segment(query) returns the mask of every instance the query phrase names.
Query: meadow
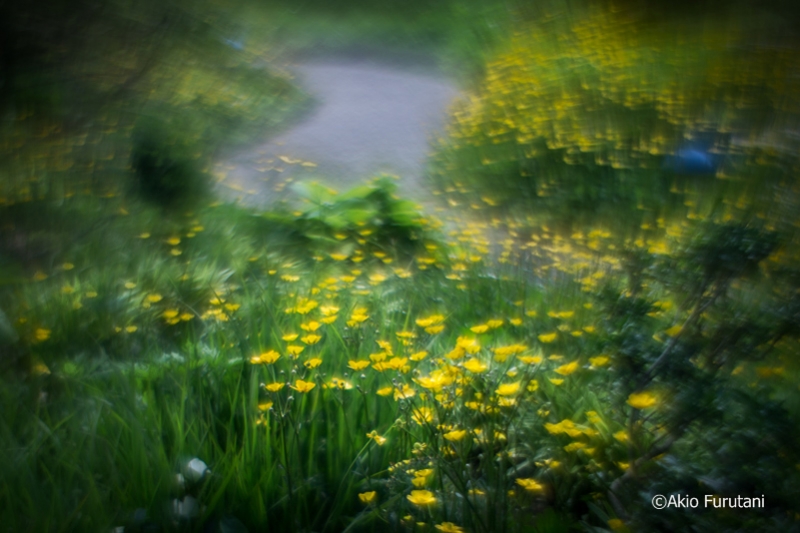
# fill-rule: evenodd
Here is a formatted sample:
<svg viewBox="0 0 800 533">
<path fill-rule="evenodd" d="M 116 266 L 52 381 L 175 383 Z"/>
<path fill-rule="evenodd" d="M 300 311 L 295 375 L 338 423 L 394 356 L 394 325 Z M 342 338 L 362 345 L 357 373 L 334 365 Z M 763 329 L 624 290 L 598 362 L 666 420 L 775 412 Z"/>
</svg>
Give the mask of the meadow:
<svg viewBox="0 0 800 533">
<path fill-rule="evenodd" d="M 77 41 L 53 47 L 32 73 L 15 69 L 13 98 L 3 95 L 0 268 L 0 522 L 7 531 L 257 531 L 340 532 L 793 531 L 799 526 L 798 341 L 800 334 L 797 155 L 794 136 L 797 56 L 767 14 L 706 24 L 702 33 L 690 33 L 678 18 L 654 25 L 652 12 L 552 2 L 530 11 L 510 1 L 476 6 L 465 0 L 433 7 L 426 27 L 408 6 L 309 5 L 311 15 L 241 3 L 237 19 L 214 2 L 183 5 L 165 31 L 157 4 L 115 11 L 121 34 L 99 37 L 108 20 L 86 31 L 110 53 L 96 55 Z M 287 127 L 312 104 L 270 57 L 282 45 L 288 55 L 309 53 L 316 41 L 341 53 L 388 30 L 436 53 L 443 67 L 460 70 L 470 93 L 454 107 L 447 136 L 435 144 L 429 174 L 441 207 L 432 214 L 397 196 L 395 178 L 383 176 L 352 190 L 337 192 L 315 184 L 297 185 L 295 201 L 260 210 L 224 202 L 214 194 L 209 170 L 220 153 Z M 129 46 L 140 30 L 175 43 L 146 53 Z M 699 507 L 653 508 L 656 495 L 698 498 Z M 764 508 L 725 508 L 722 497 L 764 498 Z M 13 12 L 37 29 L 52 16 Z M 82 59 L 73 63 L 52 62 L 64 49 Z M 54 81 L 49 93 L 29 77 Z M 757 41 L 771 27 L 776 42 Z M 42 34 L 17 32 L 19 43 Z"/>
</svg>

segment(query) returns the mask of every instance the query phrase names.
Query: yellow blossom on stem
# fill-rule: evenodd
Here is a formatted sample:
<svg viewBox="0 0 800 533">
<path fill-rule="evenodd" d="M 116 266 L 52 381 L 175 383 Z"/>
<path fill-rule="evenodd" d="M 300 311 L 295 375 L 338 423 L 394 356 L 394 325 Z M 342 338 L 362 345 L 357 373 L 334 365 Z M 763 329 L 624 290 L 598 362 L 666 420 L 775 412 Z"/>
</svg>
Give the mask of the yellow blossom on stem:
<svg viewBox="0 0 800 533">
<path fill-rule="evenodd" d="M 348 367 L 354 371 L 358 371 L 362 370 L 370 365 L 370 361 L 364 360 L 349 360 L 348 363 Z"/>
<path fill-rule="evenodd" d="M 473 373 L 481 373 L 487 370 L 488 367 L 484 364 L 477 358 L 472 358 L 463 364 L 464 368 Z"/>
<path fill-rule="evenodd" d="M 408 357 L 415 362 L 423 360 L 426 356 L 427 358 L 428 352 L 426 351 L 421 351 L 412 354 Z"/>
<path fill-rule="evenodd" d="M 437 500 L 433 493 L 427 490 L 413 490 L 410 495 L 407 496 L 408 501 L 415 505 L 420 506 L 429 506 L 437 504 Z"/>
<path fill-rule="evenodd" d="M 499 396 L 510 396 L 515 394 L 519 391 L 520 387 L 520 382 L 514 382 L 512 383 L 502 384 L 496 389 L 495 393 Z"/>
<path fill-rule="evenodd" d="M 366 434 L 367 437 L 373 440 L 380 446 L 381 446 L 386 443 L 387 439 L 386 438 L 379 435 L 378 435 L 377 431 L 374 430 Z"/>
<path fill-rule="evenodd" d="M 464 529 L 451 522 L 444 522 L 434 527 L 443 533 L 464 533 Z"/>
<path fill-rule="evenodd" d="M 537 335 L 540 342 L 545 343 L 551 343 L 556 340 L 557 336 L 557 332 L 554 332 L 550 333 Z"/>
<path fill-rule="evenodd" d="M 467 434 L 467 430 L 454 430 L 447 433 L 443 434 L 443 438 L 449 441 L 456 442 L 462 440 Z"/>
<path fill-rule="evenodd" d="M 629 405 L 637 409 L 646 409 L 655 406 L 658 400 L 655 395 L 647 391 L 642 391 L 644 392 L 630 394 L 627 401 Z"/>
<path fill-rule="evenodd" d="M 322 337 L 319 335 L 314 334 L 310 334 L 302 337 L 299 339 L 304 343 L 310 345 L 316 344 Z"/>
<path fill-rule="evenodd" d="M 251 357 L 250 362 L 253 364 L 257 364 L 261 363 L 266 364 L 271 364 L 278 360 L 280 356 L 280 354 L 274 350 L 270 350 L 259 355 Z"/>
<path fill-rule="evenodd" d="M 304 362 L 304 366 L 309 369 L 312 369 L 316 368 L 322 364 L 322 359 L 320 358 L 313 358 L 306 361 Z"/>
<path fill-rule="evenodd" d="M 377 498 L 377 491 L 368 491 L 370 492 L 358 493 L 358 497 L 361 502 L 366 505 L 372 504 Z"/>
<path fill-rule="evenodd" d="M 530 478 L 521 478 L 516 480 L 516 483 L 522 487 L 527 491 L 535 493 L 539 493 L 543 492 L 545 487 L 534 479 Z"/>
<path fill-rule="evenodd" d="M 287 351 L 292 357 L 297 358 L 302 351 L 304 350 L 304 346 L 294 345 L 288 345 L 286 348 Z"/>
<path fill-rule="evenodd" d="M 415 321 L 417 325 L 421 327 L 426 328 L 437 325 L 444 321 L 445 317 L 442 315 L 432 315 L 425 318 L 420 318 Z"/>
<path fill-rule="evenodd" d="M 312 390 L 316 385 L 314 382 L 307 382 L 297 378 L 294 385 L 291 385 L 291 388 L 301 393 L 306 393 Z"/>
<path fill-rule="evenodd" d="M 577 370 L 579 366 L 578 362 L 574 361 L 573 362 L 562 365 L 555 369 L 555 372 L 561 375 L 567 376 L 573 373 Z"/>
</svg>

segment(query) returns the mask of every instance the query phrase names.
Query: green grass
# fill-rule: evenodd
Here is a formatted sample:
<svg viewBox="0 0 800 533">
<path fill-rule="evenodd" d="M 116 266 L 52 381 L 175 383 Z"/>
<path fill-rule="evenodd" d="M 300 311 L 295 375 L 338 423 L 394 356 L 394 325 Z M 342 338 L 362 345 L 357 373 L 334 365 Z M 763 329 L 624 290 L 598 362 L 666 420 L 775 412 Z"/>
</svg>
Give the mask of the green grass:
<svg viewBox="0 0 800 533">
<path fill-rule="evenodd" d="M 35 281 L 30 270 L 3 292 L 2 306 L 20 337 L 4 362 L 2 440 L 14 460 L 5 463 L 1 496 L 10 526 L 31 531 L 104 529 L 133 522 L 137 508 L 162 527 L 184 529 L 235 518 L 250 530 L 273 526 L 289 530 L 340 531 L 421 528 L 413 523 L 454 523 L 470 531 L 555 531 L 578 523 L 595 528 L 623 512 L 630 524 L 685 523 L 687 516 L 655 514 L 627 483 L 616 489 L 624 512 L 607 497 L 608 485 L 636 461 L 651 489 L 698 491 L 694 484 L 712 467 L 734 486 L 754 482 L 775 506 L 768 516 L 778 521 L 794 490 L 782 480 L 791 461 L 791 415 L 776 402 L 798 369 L 787 358 L 795 341 L 772 341 L 793 336 L 791 302 L 760 288 L 781 282 L 780 267 L 747 282 L 747 261 L 760 262 L 772 247 L 747 248 L 767 237 L 724 229 L 685 248 L 685 238 L 670 239 L 671 251 L 641 252 L 638 267 L 612 251 L 636 246 L 604 229 L 589 237 L 560 236 L 530 222 L 507 225 L 509 234 L 534 231 L 536 241 L 510 239 L 494 253 L 485 239 L 490 226 L 474 223 L 447 237 L 425 222 L 411 238 L 423 245 L 415 249 L 388 247 L 375 216 L 341 226 L 308 225 L 317 208 L 278 219 L 228 206 L 205 207 L 168 227 L 159 222 L 158 209 L 124 200 L 131 214 L 111 216 L 102 233 L 87 233 Z M 769 440 L 754 444 L 761 460 L 745 478 L 724 465 L 742 452 L 718 450 L 714 439 L 743 438 L 754 423 Z M 179 488 L 174 478 L 193 456 L 202 459 L 212 471 L 205 481 Z M 171 501 L 188 494 L 200 501 L 198 516 L 175 523 Z M 79 212 L 94 204 L 103 212 L 119 213 L 121 198 L 72 198 Z M 665 423 L 676 440 L 663 461 L 652 458 Z M 655 395 L 657 407 L 632 408 L 625 402 L 635 390 Z M 438 503 L 420 507 L 407 499 L 412 490 L 428 490 Z M 699 524 L 725 524 L 724 515 L 701 514 Z M 273 349 L 279 357 L 268 364 L 250 360 Z M 758 408 L 773 413 L 761 423 L 752 422 Z M 357 495 L 375 491 L 375 500 L 364 506 Z M 655 355 L 664 352 L 670 364 L 655 367 Z M 707 270 L 721 259 L 736 268 Z M 747 514 L 760 529 L 767 515 Z M 350 361 L 368 361 L 366 369 L 352 370 Z M 668 328 L 685 323 L 682 338 Z M 339 203 L 346 219 L 352 200 Z M 723 362 L 714 362 L 719 349 L 728 354 Z M 272 393 L 261 384 L 284 384 Z M 288 347 L 304 347 L 296 359 Z M 444 331 L 424 331 L 440 322 Z M 705 308 L 702 326 L 695 310 Z M 300 339 L 315 332 L 322 339 Z M 430 469 L 424 480 L 414 473 Z"/>
<path fill-rule="evenodd" d="M 449 208 L 437 220 L 395 196 L 391 181 L 381 180 L 338 196 L 312 184 L 298 189 L 305 202 L 263 213 L 198 197 L 191 203 L 160 204 L 134 193 L 135 153 L 154 154 L 156 170 L 177 162 L 201 176 L 216 151 L 280 127 L 303 107 L 303 98 L 283 77 L 254 70 L 263 54 L 301 54 L 320 43 L 338 52 L 363 43 L 390 50 L 403 43 L 478 76 L 494 44 L 504 42 L 506 4 L 439 3 L 307 4 L 296 9 L 243 5 L 238 17 L 213 19 L 192 35 L 204 54 L 181 48 L 166 53 L 134 88 L 129 106 L 98 105 L 93 126 L 71 129 L 62 121 L 82 108 L 67 98 L 62 117 L 48 108 L 58 102 L 31 96 L 32 115 L 18 113 L 3 132 L 3 143 L 20 150 L 3 162 L 7 175 L 0 205 L 0 450 L 0 507 L 6 527 L 15 531 L 202 531 L 467 531 L 471 533 L 642 530 L 786 531 L 796 527 L 798 394 L 797 201 L 784 156 L 765 149 L 741 161 L 734 185 L 673 176 L 644 185 L 619 172 L 611 185 L 600 176 L 558 170 L 566 181 L 551 188 L 537 210 L 501 211 L 450 168 Z M 766 496 L 766 510 L 652 509 L 653 494 Z M 98 58 L 85 57 L 78 77 L 99 92 Z M 245 33 L 245 49 L 235 53 L 208 36 L 238 36 Z M 195 458 L 211 469 L 199 480 L 186 467 Z M 158 122 L 150 136 L 142 116 Z"/>
</svg>

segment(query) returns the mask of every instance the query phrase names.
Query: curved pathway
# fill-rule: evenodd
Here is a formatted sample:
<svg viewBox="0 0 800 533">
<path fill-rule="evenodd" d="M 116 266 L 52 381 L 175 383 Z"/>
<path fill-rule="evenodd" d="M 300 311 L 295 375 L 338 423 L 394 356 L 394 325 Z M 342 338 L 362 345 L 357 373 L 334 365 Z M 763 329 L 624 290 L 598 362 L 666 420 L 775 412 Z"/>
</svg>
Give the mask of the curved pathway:
<svg viewBox="0 0 800 533">
<path fill-rule="evenodd" d="M 443 129 L 448 106 L 459 93 L 455 85 L 441 75 L 431 75 L 369 61 L 326 61 L 300 64 L 292 68 L 300 85 L 317 100 L 317 106 L 304 120 L 284 133 L 219 164 L 215 174 L 229 192 L 225 196 L 239 198 L 248 205 L 261 206 L 286 197 L 292 182 L 303 180 L 317 181 L 340 191 L 365 182 L 379 173 L 398 175 L 399 194 L 423 203 L 429 196 L 422 182 L 425 161 L 429 151 L 429 142 Z"/>
</svg>

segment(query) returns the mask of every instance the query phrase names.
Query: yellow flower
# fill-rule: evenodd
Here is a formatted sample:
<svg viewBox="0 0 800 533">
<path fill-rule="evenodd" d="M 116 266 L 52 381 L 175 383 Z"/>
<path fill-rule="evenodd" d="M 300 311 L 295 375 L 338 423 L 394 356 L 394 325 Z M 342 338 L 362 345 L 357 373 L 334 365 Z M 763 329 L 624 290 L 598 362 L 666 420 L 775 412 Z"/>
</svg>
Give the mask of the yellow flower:
<svg viewBox="0 0 800 533">
<path fill-rule="evenodd" d="M 313 321 L 306 322 L 301 324 L 300 327 L 305 331 L 310 332 L 314 332 L 321 327 L 321 323 L 311 320 Z"/>
<path fill-rule="evenodd" d="M 578 362 L 574 361 L 567 364 L 562 365 L 555 369 L 555 372 L 561 375 L 567 376 L 575 372 L 579 368 Z"/>
<path fill-rule="evenodd" d="M 152 303 L 156 303 L 162 300 L 162 296 L 160 294 L 156 293 L 151 293 L 153 294 L 150 294 L 145 298 L 147 302 Z"/>
<path fill-rule="evenodd" d="M 563 384 L 564 380 L 560 378 L 549 378 L 549 381 L 555 385 L 558 386 L 562 384 Z"/>
<path fill-rule="evenodd" d="M 308 313 L 319 305 L 317 301 L 305 298 L 301 298 L 300 301 L 294 310 L 299 314 L 303 315 Z"/>
<path fill-rule="evenodd" d="M 454 382 L 454 378 L 442 369 L 436 369 L 428 376 L 422 376 L 414 379 L 418 384 L 424 388 L 438 393 L 442 388 L 452 384 Z"/>
<path fill-rule="evenodd" d="M 464 533 L 464 529 L 451 522 L 443 522 L 442 524 L 438 524 L 434 527 L 444 533 Z"/>
<path fill-rule="evenodd" d="M 539 341 L 543 343 L 551 343 L 556 340 L 557 336 L 557 332 L 551 332 L 553 333 L 541 334 L 538 337 Z"/>
<path fill-rule="evenodd" d="M 682 325 L 675 325 L 665 330 L 665 332 L 668 336 L 673 337 L 677 335 L 682 329 Z"/>
<path fill-rule="evenodd" d="M 480 324 L 482 325 L 477 325 L 470 328 L 470 330 L 474 333 L 479 334 L 487 332 L 489 330 L 489 326 L 486 324 Z"/>
<path fill-rule="evenodd" d="M 258 364 L 260 363 L 267 364 L 271 364 L 278 360 L 280 354 L 274 350 L 270 350 L 270 351 L 259 354 L 261 355 L 251 357 L 250 361 L 254 364 Z"/>
<path fill-rule="evenodd" d="M 282 340 L 286 341 L 287 342 L 291 342 L 297 339 L 299 335 L 295 333 L 290 333 L 292 334 L 287 334 L 282 336 Z"/>
<path fill-rule="evenodd" d="M 370 361 L 364 360 L 349 360 L 348 363 L 348 367 L 355 371 L 359 371 L 362 370 L 370 365 Z"/>
<path fill-rule="evenodd" d="M 426 407 L 419 407 L 413 411 L 412 418 L 417 424 L 422 425 L 425 423 L 429 423 L 433 421 L 433 413 L 430 408 Z"/>
<path fill-rule="evenodd" d="M 438 325 L 432 326 L 425 328 L 426 333 L 433 335 L 436 334 L 441 333 L 444 329 L 444 325 Z"/>
<path fill-rule="evenodd" d="M 162 314 L 162 316 L 166 319 L 172 319 L 178 316 L 179 314 L 179 310 L 175 309 L 166 309 Z"/>
<path fill-rule="evenodd" d="M 587 447 L 586 443 L 580 442 L 574 442 L 567 445 L 564 448 L 565 451 L 570 452 L 585 448 Z"/>
<path fill-rule="evenodd" d="M 518 358 L 521 362 L 528 364 L 537 364 L 541 363 L 543 359 L 542 358 L 541 356 L 522 356 Z"/>
<path fill-rule="evenodd" d="M 380 396 L 387 396 L 391 395 L 394 389 L 395 388 L 391 386 L 387 386 L 377 390 L 376 393 Z"/>
<path fill-rule="evenodd" d="M 342 379 L 334 377 L 328 385 L 326 385 L 326 388 L 331 388 L 343 390 L 352 390 L 353 388 L 352 383 Z"/>
<path fill-rule="evenodd" d="M 64 270 L 71 270 L 74 268 L 74 264 L 67 262 L 66 262 L 62 264 L 61 267 Z"/>
<path fill-rule="evenodd" d="M 608 364 L 610 360 L 608 356 L 600 355 L 602 356 L 598 356 L 590 358 L 589 361 L 593 367 L 599 367 L 604 366 Z"/>
<path fill-rule="evenodd" d="M 470 354 L 474 354 L 481 350 L 480 344 L 477 339 L 473 338 L 465 337 L 457 337 L 456 347 L 464 349 L 463 350 Z"/>
<path fill-rule="evenodd" d="M 449 441 L 456 442 L 462 440 L 467 434 L 467 430 L 453 430 L 443 435 L 443 438 Z"/>
<path fill-rule="evenodd" d="M 433 493 L 427 490 L 413 490 L 410 495 L 407 496 L 408 501 L 415 505 L 420 506 L 429 506 L 438 503 Z"/>
<path fill-rule="evenodd" d="M 545 487 L 534 479 L 530 478 L 522 478 L 516 480 L 516 483 L 522 487 L 527 491 L 535 493 L 539 493 L 543 492 Z"/>
<path fill-rule="evenodd" d="M 416 395 L 416 391 L 410 386 L 405 384 L 399 387 L 394 390 L 394 398 L 396 401 L 400 399 L 406 399 L 411 398 Z"/>
<path fill-rule="evenodd" d="M 169 245 L 174 246 L 180 244 L 181 240 L 179 237 L 171 237 L 166 241 Z"/>
<path fill-rule="evenodd" d="M 491 329 L 495 329 L 502 326 L 504 324 L 504 320 L 502 319 L 493 319 L 488 321 L 487 320 L 486 325 Z"/>
<path fill-rule="evenodd" d="M 133 333 L 137 331 L 138 329 L 138 327 L 134 325 L 130 325 L 125 328 L 126 332 L 131 333 Z"/>
<path fill-rule="evenodd" d="M 38 341 L 45 341 L 49 339 L 51 334 L 51 330 L 44 328 L 37 328 L 35 332 L 35 339 Z"/>
<path fill-rule="evenodd" d="M 377 491 L 370 491 L 363 493 L 359 493 L 358 496 L 359 499 L 363 504 L 368 505 L 375 501 L 377 497 Z"/>
<path fill-rule="evenodd" d="M 300 340 L 306 344 L 311 345 L 316 344 L 321 339 L 321 335 L 312 334 L 302 336 Z"/>
<path fill-rule="evenodd" d="M 427 483 L 427 481 L 426 477 L 423 477 L 417 476 L 412 479 L 412 483 L 414 487 L 420 488 L 424 487 Z"/>
<path fill-rule="evenodd" d="M 313 369 L 316 368 L 322 364 L 322 359 L 320 358 L 312 358 L 305 362 L 304 366 L 309 369 Z"/>
<path fill-rule="evenodd" d="M 409 356 L 412 361 L 420 361 L 427 357 L 428 353 L 427 351 L 421 351 L 412 354 Z"/>
<path fill-rule="evenodd" d="M 295 358 L 297 358 L 302 351 L 304 350 L 304 346 L 294 345 L 288 345 L 286 348 L 287 352 Z"/>
<path fill-rule="evenodd" d="M 320 307 L 320 310 L 323 315 L 327 317 L 336 315 L 339 311 L 339 307 L 331 306 L 326 306 L 328 305 Z"/>
<path fill-rule="evenodd" d="M 297 378 L 294 385 L 291 385 L 291 388 L 301 393 L 306 393 L 312 390 L 316 385 L 314 382 L 307 382 Z"/>
<path fill-rule="evenodd" d="M 386 443 L 387 439 L 377 434 L 377 431 L 374 430 L 367 434 L 366 435 L 367 437 L 373 440 L 380 446 L 384 445 Z"/>
<path fill-rule="evenodd" d="M 633 393 L 628 397 L 627 403 L 631 406 L 637 409 L 644 409 L 652 407 L 656 405 L 657 401 L 657 397 L 651 393 L 646 391 L 638 393 Z"/>
<path fill-rule="evenodd" d="M 420 318 L 415 321 L 417 325 L 421 327 L 426 328 L 437 325 L 444 321 L 445 317 L 442 315 L 432 315 L 425 318 Z"/>
<path fill-rule="evenodd" d="M 510 396 L 515 394 L 519 391 L 520 387 L 520 382 L 512 382 L 514 383 L 501 384 L 495 391 L 497 395 L 502 396 Z"/>
<path fill-rule="evenodd" d="M 132 282 L 128 281 L 130 282 L 126 282 L 124 285 L 125 288 L 130 290 L 135 288 L 137 285 L 136 283 Z"/>
<path fill-rule="evenodd" d="M 348 327 L 353 327 L 360 323 L 365 321 L 370 317 L 366 312 L 366 308 L 356 308 L 352 313 L 349 320 L 347 322 Z"/>
<path fill-rule="evenodd" d="M 266 389 L 271 392 L 277 392 L 281 390 L 285 385 L 285 383 L 279 382 L 274 382 L 272 383 L 264 385 Z"/>
<path fill-rule="evenodd" d="M 492 349 L 495 354 L 495 359 L 499 362 L 504 362 L 509 356 L 513 355 L 517 355 L 527 350 L 527 346 L 522 344 L 512 344 L 514 345 L 503 346 Z"/>
<path fill-rule="evenodd" d="M 617 440 L 621 442 L 626 442 L 630 439 L 626 430 L 621 430 L 613 434 L 613 437 Z"/>
<path fill-rule="evenodd" d="M 481 361 L 476 358 L 472 358 L 464 363 L 463 366 L 468 370 L 473 373 L 481 373 L 485 371 L 488 367 L 481 362 Z"/>
<path fill-rule="evenodd" d="M 263 401 L 258 404 L 258 409 L 262 411 L 267 411 L 271 409 L 273 405 L 273 401 Z"/>
</svg>

